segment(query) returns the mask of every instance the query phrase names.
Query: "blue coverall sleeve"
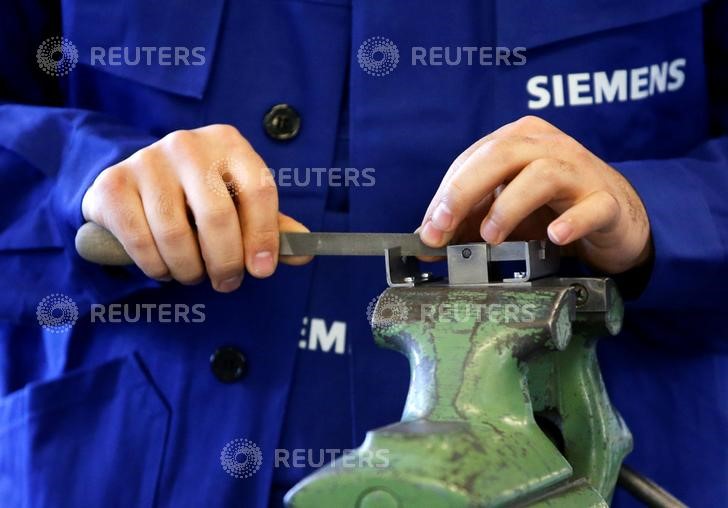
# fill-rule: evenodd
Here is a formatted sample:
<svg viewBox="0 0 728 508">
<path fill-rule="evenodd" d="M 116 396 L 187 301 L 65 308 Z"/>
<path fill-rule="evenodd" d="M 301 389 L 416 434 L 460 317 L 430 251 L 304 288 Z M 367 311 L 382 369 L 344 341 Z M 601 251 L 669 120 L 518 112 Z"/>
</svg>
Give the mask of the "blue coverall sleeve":
<svg viewBox="0 0 728 508">
<path fill-rule="evenodd" d="M 704 13 L 706 75 L 710 100 L 710 121 L 714 139 L 699 146 L 685 157 L 666 160 L 629 161 L 613 164 L 633 185 L 642 199 L 650 221 L 654 250 L 654 258 L 650 276 L 642 294 L 632 305 L 639 308 L 664 311 L 679 310 L 694 310 L 709 311 L 722 309 L 728 301 L 724 284 L 728 279 L 728 35 L 725 29 L 725 21 L 728 17 L 728 1 L 714 0 L 706 6 Z"/>
<path fill-rule="evenodd" d="M 83 222 L 81 203 L 84 194 L 95 178 L 103 170 L 156 140 L 153 136 L 122 125 L 102 115 L 87 111 L 62 108 L 9 104 L 0 104 L 0 179 L 3 183 L 0 193 L 0 270 L 9 291 L 0 291 L 0 306 L 3 316 L 14 319 L 23 318 L 34 311 L 34 303 L 47 294 L 62 289 L 80 303 L 110 299 L 148 284 L 138 272 L 128 271 L 125 280 L 99 277 L 98 268 L 80 259 L 75 253 L 74 240 L 76 230 Z"/>
<path fill-rule="evenodd" d="M 82 222 L 81 201 L 85 192 L 99 173 L 107 167 L 121 160 L 155 140 L 152 136 L 118 124 L 100 114 L 87 111 L 58 108 L 6 104 L 0 106 L 0 149 L 9 152 L 19 159 L 16 163 L 30 166 L 28 178 L 32 184 L 43 187 L 48 186 L 48 199 L 43 205 L 58 219 L 62 226 L 72 229 L 59 232 L 71 235 Z M 11 162 L 0 167 L 3 181 L 19 181 L 17 177 L 8 174 L 16 171 Z M 23 199 L 23 196 L 9 188 L 5 199 L 12 202 Z M 31 214 L 38 213 L 28 206 L 24 211 Z M 5 245 L 12 242 L 12 238 L 7 238 Z M 43 239 L 36 239 L 39 243 L 44 243 Z M 6 200 L 2 207 L 9 205 Z"/>
<path fill-rule="evenodd" d="M 726 302 L 725 289 L 719 281 L 728 281 L 728 198 L 728 139 L 720 138 L 707 143 L 686 158 L 664 160 L 632 161 L 614 164 L 634 186 L 645 205 L 650 222 L 654 252 L 652 270 L 644 290 L 634 303 L 636 307 L 664 310 L 717 308 Z"/>
</svg>

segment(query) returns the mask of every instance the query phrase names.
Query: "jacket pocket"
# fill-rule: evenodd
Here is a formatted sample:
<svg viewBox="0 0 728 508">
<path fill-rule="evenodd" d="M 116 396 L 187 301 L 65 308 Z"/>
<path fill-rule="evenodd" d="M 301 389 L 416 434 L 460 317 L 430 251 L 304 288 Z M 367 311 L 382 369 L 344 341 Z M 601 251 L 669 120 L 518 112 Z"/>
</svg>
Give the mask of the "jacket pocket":
<svg viewBox="0 0 728 508">
<path fill-rule="evenodd" d="M 0 400 L 0 498 L 4 507 L 39 507 L 122 506 L 149 507 L 154 505 L 169 425 L 170 411 L 151 381 L 138 355 L 133 354 L 84 371 L 74 372 L 54 380 L 32 384 Z"/>
</svg>

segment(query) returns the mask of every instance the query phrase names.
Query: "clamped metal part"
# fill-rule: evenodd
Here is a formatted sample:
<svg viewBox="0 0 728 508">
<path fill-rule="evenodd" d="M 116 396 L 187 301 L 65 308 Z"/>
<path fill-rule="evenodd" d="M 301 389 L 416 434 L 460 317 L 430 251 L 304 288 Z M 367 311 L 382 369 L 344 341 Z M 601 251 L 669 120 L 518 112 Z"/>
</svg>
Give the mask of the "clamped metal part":
<svg viewBox="0 0 728 508">
<path fill-rule="evenodd" d="M 286 496 L 287 506 L 295 508 L 320 507 L 453 507 L 498 506 L 569 507 L 608 506 L 624 456 L 632 449 L 632 436 L 608 399 L 596 358 L 596 337 L 619 332 L 622 321 L 623 304 L 611 279 L 549 277 L 522 283 L 485 283 L 478 277 L 473 285 L 457 277 L 461 273 L 456 266 L 456 283 L 416 281 L 388 288 L 379 298 L 371 321 L 375 339 L 380 346 L 398 351 L 408 357 L 412 376 L 401 422 L 370 431 L 359 448 L 301 481 Z M 388 275 L 398 274 L 388 254 Z M 483 269 L 466 272 L 489 276 Z M 452 249 L 458 255 L 471 246 Z M 494 259 L 485 252 L 480 261 Z M 541 268 L 527 270 L 530 277 Z M 535 253 L 525 246 L 522 252 Z"/>
<path fill-rule="evenodd" d="M 516 241 L 504 242 L 498 245 L 491 245 L 483 242 L 447 246 L 446 251 L 448 270 L 448 281 L 450 285 L 483 285 L 495 283 L 527 282 L 557 272 L 559 265 L 559 257 L 558 248 L 551 242 L 544 240 Z M 403 256 L 401 247 L 385 248 L 385 265 L 387 282 L 390 287 L 401 286 L 412 286 L 418 283 L 429 282 L 433 280 L 430 273 L 419 271 L 419 264 L 412 256 Z M 504 269 L 496 270 L 499 266 L 514 262 L 516 268 L 511 270 L 512 277 L 506 277 Z"/>
</svg>

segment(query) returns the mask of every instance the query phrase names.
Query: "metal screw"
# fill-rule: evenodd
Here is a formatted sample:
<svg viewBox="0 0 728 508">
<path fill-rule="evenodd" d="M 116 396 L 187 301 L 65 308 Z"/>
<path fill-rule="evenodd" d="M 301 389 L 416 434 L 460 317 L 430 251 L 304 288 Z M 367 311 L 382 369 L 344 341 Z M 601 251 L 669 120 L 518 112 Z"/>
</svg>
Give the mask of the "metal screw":
<svg viewBox="0 0 728 508">
<path fill-rule="evenodd" d="M 464 248 L 461 253 L 463 257 L 463 258 L 467 259 L 471 257 L 472 253 L 470 248 Z"/>
<path fill-rule="evenodd" d="M 403 281 L 406 283 L 413 283 L 415 282 L 415 278 L 411 276 L 406 276 L 408 277 L 404 277 Z"/>
<path fill-rule="evenodd" d="M 429 279 L 431 274 L 428 272 L 424 272 L 420 274 L 421 279 L 423 280 L 427 280 Z"/>
<path fill-rule="evenodd" d="M 581 284 L 576 283 L 571 285 L 575 292 L 576 298 L 576 306 L 581 307 L 587 303 L 589 297 L 589 293 L 586 287 Z"/>
</svg>

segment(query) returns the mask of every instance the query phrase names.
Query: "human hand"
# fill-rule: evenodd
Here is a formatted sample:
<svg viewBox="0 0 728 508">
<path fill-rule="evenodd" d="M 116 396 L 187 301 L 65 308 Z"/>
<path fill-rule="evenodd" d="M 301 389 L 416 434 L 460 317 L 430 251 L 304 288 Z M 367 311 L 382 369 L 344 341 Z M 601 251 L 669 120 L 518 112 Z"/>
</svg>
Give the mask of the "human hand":
<svg viewBox="0 0 728 508">
<path fill-rule="evenodd" d="M 255 277 L 268 277 L 276 270 L 279 247 L 279 231 L 307 232 L 307 227 L 278 211 L 278 197 L 275 182 L 262 159 L 234 127 L 227 125 L 210 125 L 198 129 L 176 131 L 100 173 L 83 198 L 82 207 L 84 218 L 110 230 L 138 266 L 150 277 L 162 280 L 174 279 L 184 284 L 198 284 L 207 273 L 216 291 L 229 292 L 240 286 L 245 269 Z M 235 161 L 222 171 L 214 170 L 215 160 Z M 292 264 L 302 264 L 309 259 L 297 257 L 280 260 Z M 235 190 L 233 197 L 229 191 L 231 183 Z"/>
<path fill-rule="evenodd" d="M 473 241 L 480 238 L 495 245 L 507 239 L 539 239 L 548 236 L 557 246 L 573 245 L 578 255 L 589 264 L 608 273 L 619 273 L 645 263 L 651 255 L 650 225 L 644 206 L 636 192 L 623 176 L 572 138 L 542 119 L 529 116 L 502 127 L 472 145 L 452 163 L 426 212 L 419 230 L 423 243 L 439 248 L 454 239 L 459 242 Z"/>
</svg>

